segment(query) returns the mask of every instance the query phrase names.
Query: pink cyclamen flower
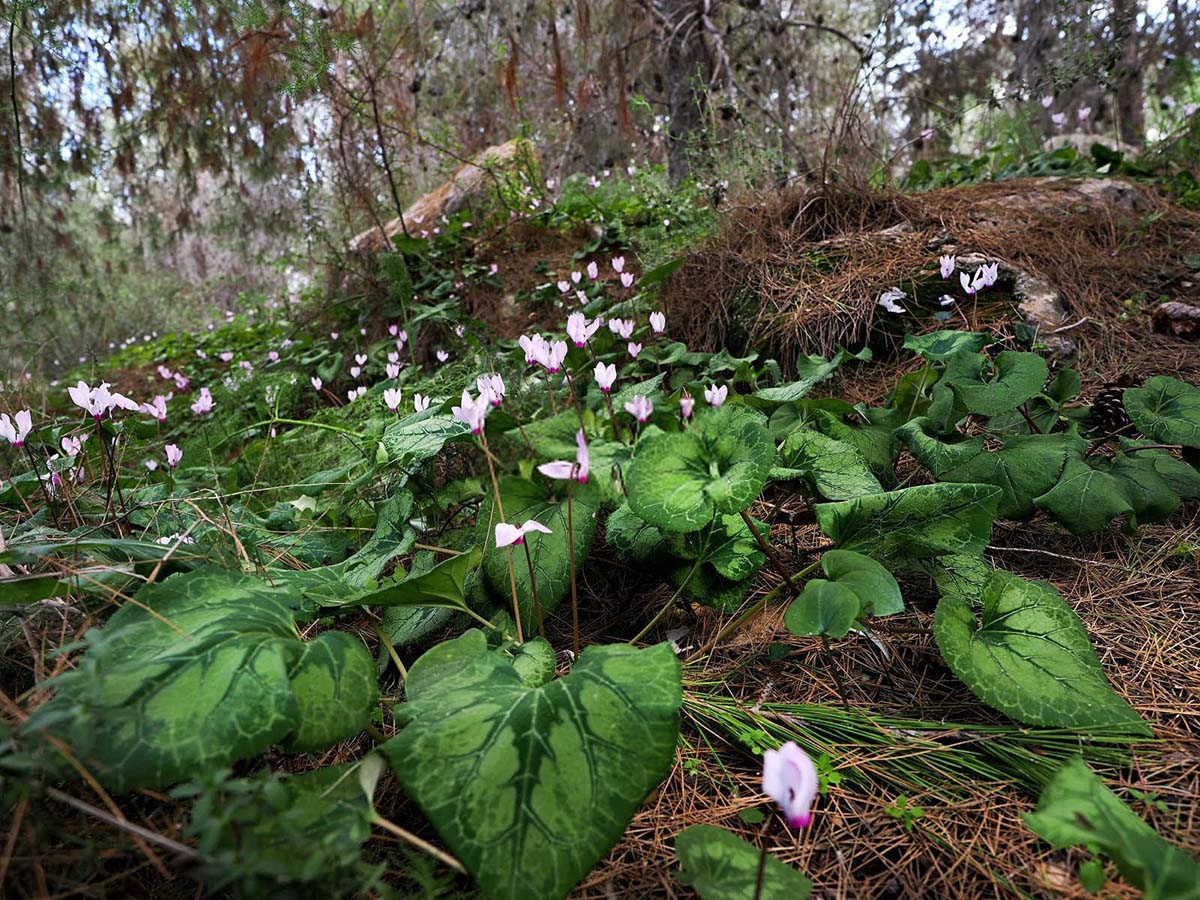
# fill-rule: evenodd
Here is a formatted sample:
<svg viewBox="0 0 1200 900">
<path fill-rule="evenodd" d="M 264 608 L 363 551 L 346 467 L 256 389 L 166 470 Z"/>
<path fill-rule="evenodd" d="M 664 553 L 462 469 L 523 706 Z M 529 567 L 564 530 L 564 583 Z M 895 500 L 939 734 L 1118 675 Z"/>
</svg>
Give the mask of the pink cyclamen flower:
<svg viewBox="0 0 1200 900">
<path fill-rule="evenodd" d="M 557 283 L 557 287 L 562 294 L 568 293 L 571 289 L 571 285 L 569 281 L 565 280 L 559 280 Z"/>
<path fill-rule="evenodd" d="M 519 526 L 503 523 L 496 523 L 495 530 L 496 547 L 500 548 L 524 543 L 526 534 L 535 531 L 546 534 L 552 533 L 550 529 L 536 520 L 528 520 Z"/>
<path fill-rule="evenodd" d="M 330 340 L 336 341 L 339 336 L 339 332 L 333 330 L 330 334 Z"/>
<path fill-rule="evenodd" d="M 394 338 L 398 333 L 399 328 L 397 324 L 393 323 L 388 326 L 388 332 L 390 336 Z"/>
<path fill-rule="evenodd" d="M 577 348 L 583 348 L 588 341 L 600 326 L 600 320 L 596 319 L 589 323 L 583 313 L 575 312 L 568 317 L 566 329 L 567 334 L 572 340 Z"/>
<path fill-rule="evenodd" d="M 173 380 L 175 385 L 178 390 L 186 390 L 190 384 L 190 380 L 181 372 L 176 372 L 173 376 Z"/>
<path fill-rule="evenodd" d="M 635 325 L 633 319 L 625 320 L 618 318 L 613 318 L 608 321 L 609 330 L 614 334 L 619 336 L 624 339 L 628 340 L 632 335 Z"/>
<path fill-rule="evenodd" d="M 649 397 L 642 395 L 634 395 L 631 400 L 624 405 L 624 409 L 640 423 L 645 423 L 649 418 L 653 411 L 653 404 Z"/>
<path fill-rule="evenodd" d="M 151 403 L 142 403 L 140 410 L 154 418 L 160 423 L 166 420 L 167 414 L 166 402 L 169 398 L 163 395 L 156 395 Z"/>
<path fill-rule="evenodd" d="M 993 263 L 989 265 L 983 265 L 977 271 L 973 281 L 978 282 L 980 287 L 989 287 L 995 284 L 998 277 L 998 263 Z"/>
<path fill-rule="evenodd" d="M 157 368 L 157 372 L 160 378 L 167 380 L 172 379 L 173 375 L 172 371 L 164 365 L 159 365 Z"/>
<path fill-rule="evenodd" d="M 502 376 L 496 372 L 491 374 L 478 376 L 476 384 L 481 397 L 486 396 L 493 407 L 499 407 L 507 391 Z"/>
<path fill-rule="evenodd" d="M 565 341 L 556 341 L 552 343 L 545 342 L 538 348 L 541 352 L 537 360 L 549 373 L 554 374 L 558 373 L 567 354 L 568 348 Z"/>
<path fill-rule="evenodd" d="M 198 415 L 206 414 L 212 411 L 214 407 L 214 401 L 211 393 L 208 387 L 202 387 L 195 402 L 191 404 L 191 408 L 194 413 Z"/>
<path fill-rule="evenodd" d="M 588 278 L 594 280 L 598 278 L 599 270 L 597 263 L 592 261 L 587 264 L 586 271 Z"/>
<path fill-rule="evenodd" d="M 362 370 L 360 366 L 355 365 L 350 367 L 349 372 L 352 378 L 358 378 Z"/>
<path fill-rule="evenodd" d="M 400 405 L 402 397 L 402 390 L 398 389 L 386 389 L 383 393 L 383 401 L 390 411 L 396 412 Z"/>
<path fill-rule="evenodd" d="M 182 451 L 176 444 L 167 444 L 164 449 L 168 466 L 173 469 L 178 465 L 182 457 Z"/>
<path fill-rule="evenodd" d="M 636 359 L 643 348 L 643 344 L 630 341 L 627 345 L 627 350 L 631 358 Z"/>
<path fill-rule="evenodd" d="M 1082 123 L 1086 122 L 1090 117 L 1092 110 L 1090 106 L 1080 107 L 1077 111 L 1077 117 L 1079 122 Z"/>
<path fill-rule="evenodd" d="M 394 379 L 398 377 L 400 372 L 401 366 L 397 363 L 388 362 L 385 366 L 385 370 L 386 378 L 390 379 Z"/>
<path fill-rule="evenodd" d="M 368 356 L 364 354 L 356 354 L 354 358 L 357 365 L 364 366 L 368 360 Z"/>
<path fill-rule="evenodd" d="M 543 464 L 538 466 L 538 471 L 549 478 L 559 480 L 575 480 L 581 483 L 586 483 L 588 478 L 590 457 L 583 429 L 579 429 L 576 436 L 577 444 L 577 456 L 575 462 L 559 460 Z"/>
<path fill-rule="evenodd" d="M 956 264 L 956 257 L 953 255 L 942 255 L 939 259 L 941 277 L 945 279 L 949 278 L 954 272 Z"/>
<path fill-rule="evenodd" d="M 544 351 L 542 349 L 545 344 L 545 339 L 539 334 L 536 333 L 532 335 L 521 335 L 518 339 L 518 343 L 524 352 L 526 365 L 532 365 L 536 364 Z"/>
<path fill-rule="evenodd" d="M 651 329 L 654 334 L 660 334 L 665 331 L 666 323 L 665 314 L 659 311 L 650 314 L 649 320 Z"/>
<path fill-rule="evenodd" d="M 611 260 L 611 265 L 614 271 L 619 274 L 624 271 L 625 260 L 623 256 L 615 257 Z"/>
<path fill-rule="evenodd" d="M 478 435 L 482 433 L 486 417 L 491 408 L 487 394 L 482 394 L 477 398 L 472 398 L 469 391 L 464 389 L 461 400 L 461 405 L 452 407 L 452 413 L 455 419 L 469 425 L 472 434 Z"/>
<path fill-rule="evenodd" d="M 978 287 L 974 284 L 969 276 L 963 271 L 960 275 L 960 284 L 965 293 L 969 295 L 973 295 L 978 292 Z"/>
<path fill-rule="evenodd" d="M 620 275 L 620 280 L 623 287 L 627 289 L 631 288 L 635 280 L 635 276 L 631 273 L 627 272 L 622 272 Z"/>
<path fill-rule="evenodd" d="M 722 406 L 726 399 L 728 394 L 728 387 L 724 385 L 719 386 L 715 385 L 711 385 L 703 391 L 707 403 L 713 407 L 718 407 Z"/>
<path fill-rule="evenodd" d="M 403 329 L 399 332 L 397 339 L 397 349 L 402 349 L 408 338 L 407 331 Z"/>
<path fill-rule="evenodd" d="M 435 355 L 439 363 L 445 363 L 449 358 L 450 354 L 446 351 L 442 350 L 438 350 Z"/>
<path fill-rule="evenodd" d="M 219 359 L 223 362 L 227 363 L 232 361 L 233 357 L 233 353 L 230 351 L 224 351 L 219 354 Z"/>
<path fill-rule="evenodd" d="M 776 751 L 764 750 L 762 783 L 763 791 L 781 807 L 788 825 L 793 828 L 807 827 L 812 821 L 811 806 L 818 793 L 819 780 L 815 765 L 809 756 L 793 742 L 787 742 Z"/>
<path fill-rule="evenodd" d="M 197 348 L 195 352 L 196 356 L 203 360 L 207 359 L 207 353 L 202 349 Z"/>
<path fill-rule="evenodd" d="M 597 362 L 594 371 L 594 376 L 597 383 L 603 393 L 609 393 L 616 378 L 616 367 L 613 363 L 606 366 L 603 362 Z"/>
<path fill-rule="evenodd" d="M 387 361 L 390 363 L 397 363 L 399 360 L 399 353 L 396 351 L 390 351 L 387 355 Z"/>
<path fill-rule="evenodd" d="M 273 363 L 279 361 L 280 356 L 278 352 L 274 350 L 268 351 L 268 360 Z"/>
<path fill-rule="evenodd" d="M 1053 104 L 1055 99 L 1053 95 L 1046 95 L 1041 98 L 1041 104 L 1045 109 L 1049 109 Z"/>
<path fill-rule="evenodd" d="M 570 278 L 573 284 L 579 284 L 582 278 L 582 273 L 577 270 L 571 272 Z"/>
<path fill-rule="evenodd" d="M 499 267 L 497 263 L 492 263 L 489 268 L 488 273 L 489 276 L 494 276 L 499 272 Z"/>
<path fill-rule="evenodd" d="M 906 312 L 905 308 L 896 301 L 904 299 L 905 294 L 897 288 L 893 287 L 882 293 L 877 304 L 889 312 L 895 314 L 902 314 Z"/>
<path fill-rule="evenodd" d="M 17 412 L 11 421 L 7 414 L 0 414 L 0 435 L 8 440 L 13 447 L 19 448 L 24 446 L 25 440 L 32 428 L 31 411 L 27 409 Z"/>
<path fill-rule="evenodd" d="M 922 130 L 920 136 L 923 141 L 931 140 L 935 133 L 935 129 L 931 127 Z"/>
<path fill-rule="evenodd" d="M 85 433 L 74 437 L 63 437 L 61 441 L 61 445 L 65 454 L 71 458 L 77 457 L 82 450 L 83 446 L 90 434 Z"/>
<path fill-rule="evenodd" d="M 465 331 L 465 326 L 460 324 L 460 325 L 455 326 L 454 331 L 455 335 L 460 338 L 464 337 Z"/>
<path fill-rule="evenodd" d="M 156 460 L 152 459 L 144 459 L 144 464 L 147 469 L 152 472 L 157 470 L 158 464 Z"/>
<path fill-rule="evenodd" d="M 318 392 L 322 389 L 323 381 L 319 376 L 313 376 L 310 378 L 310 382 L 314 390 Z"/>
<path fill-rule="evenodd" d="M 1061 127 L 1065 124 L 1066 117 L 1066 113 L 1059 112 L 1051 115 L 1051 122 L 1057 127 Z"/>
<path fill-rule="evenodd" d="M 952 296 L 944 293 L 939 299 L 939 306 L 946 307 L 956 304 L 956 299 Z"/>
<path fill-rule="evenodd" d="M 428 409 L 431 398 L 427 395 L 422 395 L 418 393 L 414 395 L 414 407 L 415 411 L 420 412 Z"/>
<path fill-rule="evenodd" d="M 695 398 L 687 394 L 683 394 L 680 399 L 680 408 L 682 419 L 690 419 L 692 415 L 695 402 Z"/>
</svg>

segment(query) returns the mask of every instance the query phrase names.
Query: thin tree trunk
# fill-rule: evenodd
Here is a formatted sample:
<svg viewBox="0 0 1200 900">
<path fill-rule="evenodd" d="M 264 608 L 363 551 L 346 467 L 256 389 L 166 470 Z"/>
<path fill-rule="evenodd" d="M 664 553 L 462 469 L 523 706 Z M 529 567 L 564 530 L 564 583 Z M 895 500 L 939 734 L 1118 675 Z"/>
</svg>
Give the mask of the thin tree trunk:
<svg viewBox="0 0 1200 900">
<path fill-rule="evenodd" d="M 663 3 L 667 43 L 667 72 L 669 117 L 668 140 L 668 166 L 671 183 L 677 185 L 692 174 L 694 157 L 703 150 L 705 113 L 707 108 L 707 87 L 712 77 L 712 60 L 704 39 L 703 17 L 705 12 L 705 0 L 667 0 Z"/>
<path fill-rule="evenodd" d="M 1122 54 L 1116 70 L 1116 112 L 1119 137 L 1125 142 L 1136 146 L 1143 142 L 1145 130 L 1141 65 L 1139 47 L 1138 19 L 1140 0 L 1114 0 L 1112 11 L 1114 39 Z"/>
</svg>

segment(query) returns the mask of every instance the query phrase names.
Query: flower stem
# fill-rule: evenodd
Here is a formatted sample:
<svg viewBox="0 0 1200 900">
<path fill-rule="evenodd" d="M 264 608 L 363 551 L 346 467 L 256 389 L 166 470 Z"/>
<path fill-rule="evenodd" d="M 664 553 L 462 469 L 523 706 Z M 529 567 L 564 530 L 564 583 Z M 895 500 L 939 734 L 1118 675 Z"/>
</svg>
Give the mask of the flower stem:
<svg viewBox="0 0 1200 900">
<path fill-rule="evenodd" d="M 524 549 L 530 577 L 530 582 L 532 598 L 540 636 L 545 640 L 545 633 L 543 615 L 536 587 L 536 579 L 528 542 L 524 541 L 522 545 Z"/>
<path fill-rule="evenodd" d="M 518 645 L 524 641 L 520 607 L 515 578 L 515 571 L 512 554 L 511 546 L 507 546 L 506 551 L 512 596 L 514 616 Z M 485 433 L 481 430 L 479 435 L 482 448 L 486 459 L 493 488 L 496 505 L 502 522 L 506 519 L 492 456 L 489 449 Z"/>
<path fill-rule="evenodd" d="M 573 535 L 573 507 L 572 490 L 573 480 L 567 481 L 568 542 L 570 569 L 570 582 L 572 606 L 573 640 L 574 659 L 578 660 L 580 652 L 580 639 L 575 559 Z"/>
</svg>

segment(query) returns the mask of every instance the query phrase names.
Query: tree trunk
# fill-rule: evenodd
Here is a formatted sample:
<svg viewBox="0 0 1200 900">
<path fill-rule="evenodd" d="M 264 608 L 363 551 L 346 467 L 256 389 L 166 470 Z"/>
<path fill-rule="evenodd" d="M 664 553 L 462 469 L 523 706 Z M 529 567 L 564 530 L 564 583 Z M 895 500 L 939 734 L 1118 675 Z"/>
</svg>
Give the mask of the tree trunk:
<svg viewBox="0 0 1200 900">
<path fill-rule="evenodd" d="M 676 186 L 692 174 L 695 155 L 702 150 L 704 141 L 704 122 L 707 105 L 707 89 L 712 73 L 712 59 L 704 37 L 703 17 L 705 0 L 664 0 L 661 7 L 664 13 L 667 44 L 667 71 L 669 119 L 668 136 L 668 164 L 671 183 Z"/>
<path fill-rule="evenodd" d="M 1115 43 L 1120 50 L 1121 56 L 1115 71 L 1116 91 L 1116 114 L 1119 138 L 1123 141 L 1139 147 L 1144 139 L 1144 121 L 1142 76 L 1139 49 L 1138 18 L 1139 12 L 1139 0 L 1114 0 L 1112 14 L 1112 24 Z"/>
</svg>

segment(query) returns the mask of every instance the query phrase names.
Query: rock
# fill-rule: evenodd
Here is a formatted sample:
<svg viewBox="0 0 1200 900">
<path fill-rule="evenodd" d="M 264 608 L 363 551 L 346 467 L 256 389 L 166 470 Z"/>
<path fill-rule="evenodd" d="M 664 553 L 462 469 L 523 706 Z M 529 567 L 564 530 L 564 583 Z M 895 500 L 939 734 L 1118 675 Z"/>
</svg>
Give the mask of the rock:
<svg viewBox="0 0 1200 900">
<path fill-rule="evenodd" d="M 1176 301 L 1170 301 L 1157 306 L 1152 313 L 1153 326 L 1155 331 L 1190 340 L 1200 339 L 1200 307 Z"/>
<path fill-rule="evenodd" d="M 1067 314 L 1058 291 L 1047 282 L 1021 270 L 1014 270 L 1014 292 L 1020 300 L 1018 307 L 1029 325 L 1035 329 L 1041 342 L 1053 353 L 1060 356 L 1070 356 L 1076 352 L 1076 345 L 1071 339 L 1063 335 L 1050 334 L 1053 330 L 1066 324 Z"/>
<path fill-rule="evenodd" d="M 452 178 L 433 191 L 413 202 L 404 212 L 403 219 L 396 217 L 385 225 L 386 241 L 378 228 L 371 228 L 355 236 L 348 244 L 350 252 L 378 252 L 388 248 L 392 238 L 406 230 L 410 233 L 426 227 L 443 215 L 451 215 L 460 211 L 485 192 L 493 182 L 491 175 L 498 171 L 515 170 L 523 165 L 537 163 L 536 151 L 528 140 L 514 139 L 504 144 L 492 146 L 479 153 L 473 160 L 460 166 Z"/>
</svg>

